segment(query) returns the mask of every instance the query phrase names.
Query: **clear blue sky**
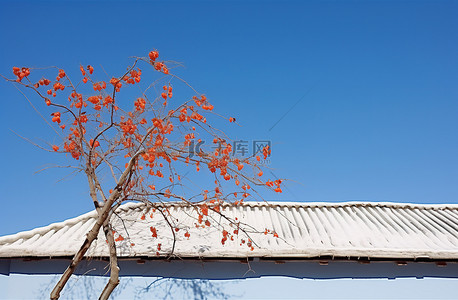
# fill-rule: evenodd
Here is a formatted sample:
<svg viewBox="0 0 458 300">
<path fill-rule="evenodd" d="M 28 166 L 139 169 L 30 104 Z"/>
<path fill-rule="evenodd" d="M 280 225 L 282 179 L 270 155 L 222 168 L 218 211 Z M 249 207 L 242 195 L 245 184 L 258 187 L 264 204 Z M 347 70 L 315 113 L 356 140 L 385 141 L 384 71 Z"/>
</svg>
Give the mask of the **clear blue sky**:
<svg viewBox="0 0 458 300">
<path fill-rule="evenodd" d="M 242 127 L 222 128 L 235 139 L 273 141 L 271 166 L 277 176 L 291 179 L 283 195 L 271 194 L 271 200 L 310 201 L 347 201 L 351 200 L 429 203 L 458 203 L 458 17 L 458 1 L 294 1 L 280 2 L 242 1 L 160 2 L 112 1 L 90 2 L 63 1 L 55 2 L 2 1 L 0 12 L 0 74 L 11 74 L 12 66 L 56 66 L 77 70 L 80 63 L 103 67 L 109 72 L 121 72 L 129 62 L 128 56 L 141 56 L 156 47 L 165 58 L 183 62 L 185 67 L 177 72 L 201 92 L 208 94 L 219 113 L 236 117 Z M 33 174 L 44 166 L 55 163 L 64 164 L 62 158 L 36 149 L 13 134 L 11 130 L 36 141 L 57 139 L 12 84 L 0 81 L 0 126 L 2 179 L 0 185 L 3 208 L 0 212 L 0 235 L 9 234 L 73 217 L 92 209 L 84 176 L 66 177 L 67 171 L 57 170 Z"/>
</svg>

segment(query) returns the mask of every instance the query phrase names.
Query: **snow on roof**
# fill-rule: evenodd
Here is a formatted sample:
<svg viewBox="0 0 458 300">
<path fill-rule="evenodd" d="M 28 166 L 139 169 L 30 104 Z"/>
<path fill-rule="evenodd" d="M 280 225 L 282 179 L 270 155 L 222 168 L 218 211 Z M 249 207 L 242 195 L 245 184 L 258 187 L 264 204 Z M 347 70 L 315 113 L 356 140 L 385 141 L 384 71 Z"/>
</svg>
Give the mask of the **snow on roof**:
<svg viewBox="0 0 458 300">
<path fill-rule="evenodd" d="M 166 257 L 173 247 L 173 234 L 177 237 L 174 252 L 178 257 L 199 258 L 244 258 L 248 257 L 279 258 L 356 257 L 388 259 L 417 259 L 422 258 L 442 260 L 458 260 L 458 205 L 434 205 L 387 203 L 352 202 L 340 203 L 266 203 L 248 202 L 236 207 L 227 205 L 222 205 L 222 212 L 226 215 L 250 226 L 249 234 L 253 244 L 253 251 L 247 245 L 247 237 L 241 233 L 221 244 L 223 227 L 216 224 L 221 223 L 231 234 L 236 228 L 214 212 L 209 212 L 210 227 L 196 228 L 198 221 L 198 215 L 195 209 L 185 204 L 167 204 L 169 222 L 181 229 L 177 232 L 172 232 L 162 214 L 141 203 L 128 203 L 120 206 L 112 217 L 112 221 L 116 239 L 121 235 L 124 239 L 116 242 L 119 256 L 127 258 L 157 257 L 158 243 L 162 244 L 159 257 Z M 97 214 L 93 211 L 80 216 L 58 223 L 8 236 L 0 237 L 0 258 L 27 257 L 63 257 L 72 256 L 78 250 L 95 221 Z M 86 256 L 99 257 L 108 257 L 108 251 L 105 238 L 101 229 L 98 237 L 89 250 Z M 156 227 L 158 238 L 153 237 L 150 227 Z M 186 231 L 190 234 L 189 238 L 185 237 Z M 264 235 L 266 229 L 272 231 Z M 272 232 L 279 234 L 277 239 Z"/>
</svg>

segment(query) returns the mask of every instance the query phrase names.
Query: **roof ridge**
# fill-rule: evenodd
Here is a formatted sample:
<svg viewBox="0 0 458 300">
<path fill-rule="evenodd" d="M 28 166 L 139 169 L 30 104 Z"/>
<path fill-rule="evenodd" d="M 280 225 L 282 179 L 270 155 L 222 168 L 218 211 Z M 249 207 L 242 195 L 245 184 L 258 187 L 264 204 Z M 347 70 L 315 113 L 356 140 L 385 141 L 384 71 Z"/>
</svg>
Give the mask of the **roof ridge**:
<svg viewBox="0 0 458 300">
<path fill-rule="evenodd" d="M 350 206 L 357 207 L 379 207 L 402 208 L 443 210 L 444 209 L 458 209 L 458 204 L 429 204 L 411 203 L 389 202 L 380 202 L 358 201 L 332 202 L 291 202 L 269 201 L 245 201 L 238 206 L 263 207 L 346 207 Z M 117 209 L 126 210 L 144 206 L 148 206 L 148 204 L 141 202 L 130 202 L 122 205 Z M 189 206 L 189 204 L 185 202 L 158 202 L 157 205 L 164 206 Z M 232 203 L 225 202 L 220 205 L 226 206 L 233 205 Z M 195 204 L 199 206 L 199 203 Z"/>
</svg>

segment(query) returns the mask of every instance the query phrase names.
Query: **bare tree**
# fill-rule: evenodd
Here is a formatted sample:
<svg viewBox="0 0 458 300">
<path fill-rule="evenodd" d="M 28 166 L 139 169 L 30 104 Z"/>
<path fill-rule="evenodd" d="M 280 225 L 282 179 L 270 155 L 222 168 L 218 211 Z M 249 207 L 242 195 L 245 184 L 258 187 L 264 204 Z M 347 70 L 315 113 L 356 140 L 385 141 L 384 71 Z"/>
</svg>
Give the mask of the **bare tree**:
<svg viewBox="0 0 458 300">
<path fill-rule="evenodd" d="M 222 212 L 221 205 L 239 205 L 246 199 L 258 195 L 257 188 L 267 188 L 280 193 L 282 179 L 272 180 L 263 179 L 262 162 L 271 153 L 268 146 L 248 157 L 240 158 L 230 155 L 233 151 L 232 143 L 224 133 L 210 124 L 218 118 L 225 119 L 230 123 L 235 123 L 235 119 L 222 117 L 213 112 L 213 106 L 205 95 L 199 93 L 171 71 L 180 64 L 170 61 L 158 61 L 158 51 L 151 51 L 147 57 L 134 57 L 132 63 L 122 75 L 101 80 L 90 64 L 86 67 L 80 66 L 81 78 L 73 79 L 62 69 L 55 67 L 40 69 L 13 67 L 14 78 L 3 78 L 26 89 L 33 91 L 44 104 L 36 110 L 50 109 L 51 118 L 44 118 L 62 140 L 58 145 L 37 145 L 43 149 L 68 156 L 78 170 L 86 174 L 90 198 L 98 214 L 96 222 L 51 293 L 51 299 L 57 299 L 76 268 L 102 229 L 105 235 L 110 255 L 110 277 L 99 298 L 106 300 L 119 283 L 119 271 L 116 248 L 122 236 L 115 237 L 112 230 L 111 217 L 118 206 L 127 201 L 143 202 L 149 207 L 160 211 L 174 233 L 175 225 L 164 211 L 164 202 L 181 201 L 192 207 L 198 215 L 198 221 L 201 226 L 220 226 L 223 244 L 234 235 L 243 234 L 247 236 L 247 246 L 253 249 L 246 226 L 235 219 L 231 219 Z M 217 214 L 236 230 L 229 230 L 209 219 L 209 211 Z M 199 178 L 199 184 L 184 184 L 193 182 L 193 178 Z M 54 72 L 55 80 L 45 78 Z M 139 69 L 142 63 L 147 69 Z M 173 255 L 174 246 L 168 254 Z M 174 95 L 178 89 L 180 97 Z M 206 171 L 207 176 L 198 175 Z M 180 231 L 186 236 L 190 233 Z M 145 76 L 149 81 L 144 84 Z"/>
</svg>

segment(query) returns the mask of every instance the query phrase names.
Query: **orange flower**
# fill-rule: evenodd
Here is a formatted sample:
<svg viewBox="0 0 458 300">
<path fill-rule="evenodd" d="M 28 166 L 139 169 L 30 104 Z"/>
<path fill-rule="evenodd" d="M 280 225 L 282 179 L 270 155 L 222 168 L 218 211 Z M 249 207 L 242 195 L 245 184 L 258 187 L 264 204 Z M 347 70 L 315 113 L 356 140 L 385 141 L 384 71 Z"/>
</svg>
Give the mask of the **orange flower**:
<svg viewBox="0 0 458 300">
<path fill-rule="evenodd" d="M 95 148 L 96 147 L 100 146 L 100 145 L 99 141 L 95 141 L 95 144 L 92 138 L 89 142 L 90 146 Z"/>
<path fill-rule="evenodd" d="M 262 151 L 264 156 L 264 159 L 266 159 L 269 154 L 270 156 L 271 152 L 270 148 L 268 145 L 264 147 Z"/>
<path fill-rule="evenodd" d="M 19 76 L 21 69 L 17 67 L 13 67 L 13 74 L 17 76 Z"/>
<path fill-rule="evenodd" d="M 99 104 L 101 97 L 102 96 L 90 96 L 87 100 L 92 103 L 95 104 Z"/>
<path fill-rule="evenodd" d="M 152 237 L 157 238 L 157 231 L 155 227 L 150 227 L 150 231 L 152 232 Z"/>
<path fill-rule="evenodd" d="M 202 206 L 201 204 L 201 208 L 200 206 L 203 215 L 208 216 L 208 208 L 207 204 L 203 204 Z"/>
<path fill-rule="evenodd" d="M 88 120 L 87 116 L 84 114 L 85 115 L 81 115 L 79 119 L 80 122 L 82 123 L 86 123 Z"/>
<path fill-rule="evenodd" d="M 154 63 L 154 67 L 157 71 L 161 71 L 161 70 L 163 67 L 164 66 L 163 63 L 159 62 L 155 62 L 157 63 Z"/>
<path fill-rule="evenodd" d="M 60 124 L 61 120 L 60 118 L 61 114 L 60 112 L 54 112 L 56 113 L 52 113 L 51 116 L 53 116 L 52 121 L 53 122 L 58 122 L 56 123 Z"/>
<path fill-rule="evenodd" d="M 152 51 L 150 52 L 149 53 L 149 57 L 153 62 L 157 59 L 159 55 L 157 51 Z"/>
</svg>

